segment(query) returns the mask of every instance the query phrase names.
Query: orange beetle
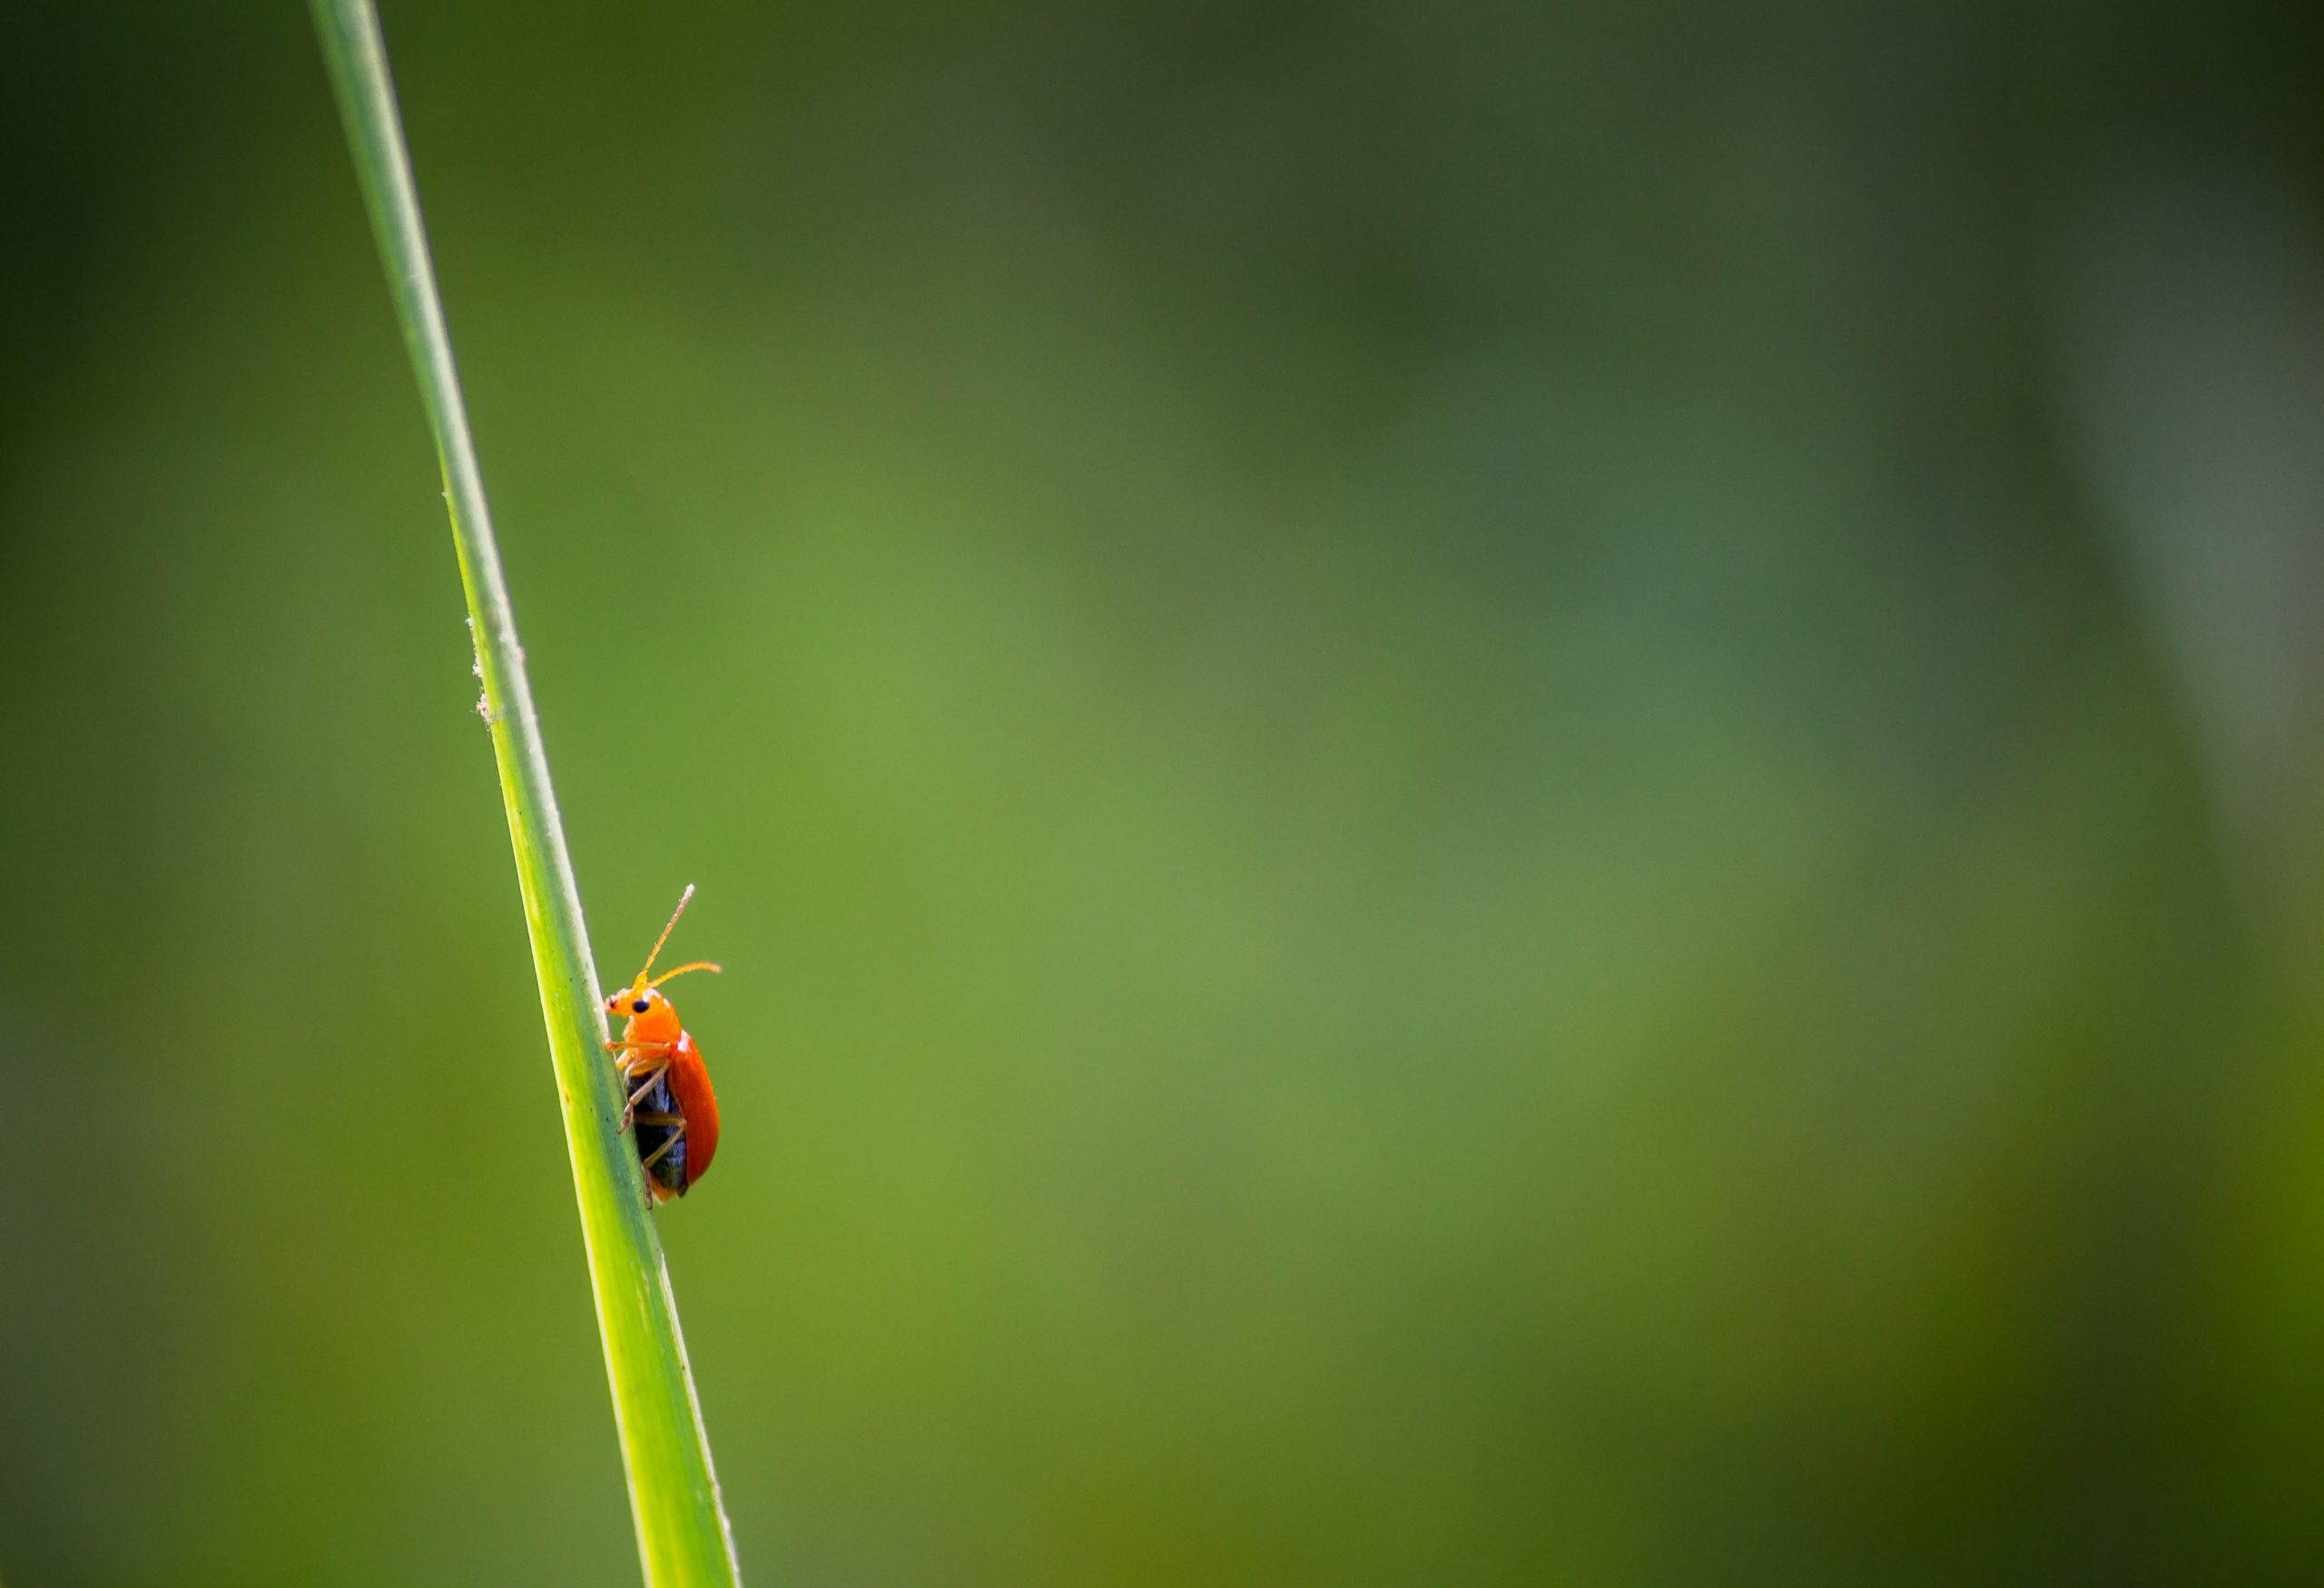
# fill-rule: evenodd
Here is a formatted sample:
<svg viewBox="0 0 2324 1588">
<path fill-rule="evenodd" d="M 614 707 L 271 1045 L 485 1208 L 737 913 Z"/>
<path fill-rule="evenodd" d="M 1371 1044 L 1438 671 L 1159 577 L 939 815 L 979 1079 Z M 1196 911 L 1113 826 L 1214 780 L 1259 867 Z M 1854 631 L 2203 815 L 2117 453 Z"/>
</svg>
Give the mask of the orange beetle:
<svg viewBox="0 0 2324 1588">
<path fill-rule="evenodd" d="M 690 883 L 632 985 L 606 999 L 608 1016 L 626 1019 L 622 1036 L 606 1044 L 615 1054 L 626 1093 L 619 1130 L 635 1129 L 636 1145 L 655 1203 L 684 1196 L 707 1171 L 718 1144 L 719 1122 L 715 1099 L 703 1058 L 671 1002 L 657 990 L 663 981 L 695 970 L 720 971 L 720 966 L 705 962 L 689 962 L 648 981 L 653 963 L 695 891 Z"/>
</svg>

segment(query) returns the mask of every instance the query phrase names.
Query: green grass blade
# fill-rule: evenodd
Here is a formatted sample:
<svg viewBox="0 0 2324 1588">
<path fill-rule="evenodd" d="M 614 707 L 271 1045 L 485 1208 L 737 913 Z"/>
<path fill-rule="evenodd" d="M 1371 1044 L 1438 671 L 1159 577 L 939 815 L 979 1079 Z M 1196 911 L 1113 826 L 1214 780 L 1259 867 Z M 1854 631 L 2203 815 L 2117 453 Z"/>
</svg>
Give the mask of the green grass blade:
<svg viewBox="0 0 2324 1588">
<path fill-rule="evenodd" d="M 737 1583 L 736 1564 L 665 1266 L 633 1145 L 615 1130 L 620 1100 L 602 1042 L 606 1035 L 592 956 L 439 301 L 378 21 L 370 0 L 313 0 L 312 6 L 399 318 L 436 441 L 482 678 L 484 701 L 507 816 L 572 1161 L 576 1191 L 645 1575 L 654 1588 Z"/>
</svg>

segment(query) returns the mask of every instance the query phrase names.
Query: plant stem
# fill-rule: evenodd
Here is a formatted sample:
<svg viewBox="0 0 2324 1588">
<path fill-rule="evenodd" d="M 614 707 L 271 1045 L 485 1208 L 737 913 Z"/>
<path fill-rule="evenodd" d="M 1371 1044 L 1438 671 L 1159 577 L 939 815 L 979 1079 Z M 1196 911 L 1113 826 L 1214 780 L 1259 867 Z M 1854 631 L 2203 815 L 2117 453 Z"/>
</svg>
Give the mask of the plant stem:
<svg viewBox="0 0 2324 1588">
<path fill-rule="evenodd" d="M 312 0 L 312 6 L 392 296 L 437 446 L 483 686 L 483 709 L 497 764 L 571 1158 L 575 1187 L 645 1577 L 654 1586 L 737 1583 L 735 1558 L 638 1160 L 630 1141 L 615 1129 L 621 1099 L 603 1045 L 607 1034 L 585 924 L 439 300 L 378 20 L 370 0 Z"/>
</svg>

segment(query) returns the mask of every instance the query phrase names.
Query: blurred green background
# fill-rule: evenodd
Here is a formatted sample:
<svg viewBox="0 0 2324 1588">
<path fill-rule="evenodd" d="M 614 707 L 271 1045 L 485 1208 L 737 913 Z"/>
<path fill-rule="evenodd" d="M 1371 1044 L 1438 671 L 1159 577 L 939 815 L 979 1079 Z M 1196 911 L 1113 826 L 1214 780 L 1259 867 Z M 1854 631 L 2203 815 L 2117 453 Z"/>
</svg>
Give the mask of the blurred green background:
<svg viewBox="0 0 2324 1588">
<path fill-rule="evenodd" d="M 686 881 L 703 888 L 675 946 L 729 968 L 683 991 L 725 1109 L 717 1170 L 661 1224 L 748 1580 L 804 1584 L 2314 1583 L 2324 1551 L 2324 14 L 2305 4 L 1797 4 L 480 6 L 390 0 L 384 22 L 602 971 L 627 976 Z M 0 1216 L 0 1578 L 23 1584 L 635 1582 L 636 1568 L 546 1051 L 432 457 L 301 7 L 17 2 L 0 11 L 0 985 L 13 1159 Z"/>
</svg>

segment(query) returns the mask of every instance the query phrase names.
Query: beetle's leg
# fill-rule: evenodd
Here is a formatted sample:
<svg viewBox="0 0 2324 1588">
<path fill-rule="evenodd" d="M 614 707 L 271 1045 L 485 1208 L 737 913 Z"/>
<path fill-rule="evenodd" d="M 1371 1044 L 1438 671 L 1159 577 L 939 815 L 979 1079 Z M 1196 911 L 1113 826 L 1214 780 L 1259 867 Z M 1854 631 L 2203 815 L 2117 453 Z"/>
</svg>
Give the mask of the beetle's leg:
<svg viewBox="0 0 2324 1588">
<path fill-rule="evenodd" d="M 641 1169 L 650 1171 L 653 1166 L 684 1140 L 686 1134 L 684 1121 L 681 1116 L 665 1114 L 646 1114 L 639 1117 L 646 1123 L 670 1127 L 673 1133 L 660 1147 L 642 1160 Z"/>
<path fill-rule="evenodd" d="M 626 1099 L 617 1128 L 617 1134 L 626 1132 L 632 1125 L 632 1111 L 638 1096 L 652 1088 L 668 1068 L 675 1044 L 667 1042 L 650 1042 L 625 1040 L 607 1041 L 606 1048 L 616 1054 L 615 1066 L 626 1081 L 635 1082 L 645 1077 L 638 1091 Z"/>
<path fill-rule="evenodd" d="M 627 1132 L 633 1126 L 636 1103 L 663 1081 L 670 1066 L 666 1060 L 649 1070 L 642 1067 L 623 1071 L 625 1081 L 637 1082 L 636 1090 L 625 1097 L 621 1117 L 617 1124 L 617 1134 Z"/>
<path fill-rule="evenodd" d="M 625 1075 L 634 1078 L 650 1069 L 657 1070 L 667 1066 L 675 1050 L 675 1044 L 666 1043 L 637 1044 L 632 1050 L 617 1052 L 615 1062 L 617 1069 Z"/>
<path fill-rule="evenodd" d="M 625 1100 L 621 1120 L 616 1134 L 626 1132 L 635 1119 L 635 1109 L 638 1101 L 660 1084 L 667 1071 L 668 1065 L 665 1063 L 646 1076 L 643 1082 Z M 637 1080 L 637 1073 L 629 1073 L 627 1079 Z M 647 1116 L 647 1123 L 655 1122 L 653 1116 Z"/>
<path fill-rule="evenodd" d="M 623 1055 L 615 1060 L 616 1069 L 625 1074 L 634 1078 L 649 1070 L 658 1071 L 667 1067 L 673 1058 L 671 1050 L 652 1052 L 641 1051 Z"/>
</svg>

